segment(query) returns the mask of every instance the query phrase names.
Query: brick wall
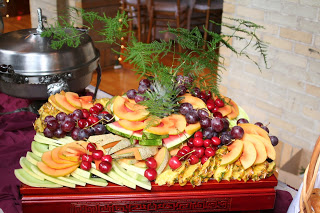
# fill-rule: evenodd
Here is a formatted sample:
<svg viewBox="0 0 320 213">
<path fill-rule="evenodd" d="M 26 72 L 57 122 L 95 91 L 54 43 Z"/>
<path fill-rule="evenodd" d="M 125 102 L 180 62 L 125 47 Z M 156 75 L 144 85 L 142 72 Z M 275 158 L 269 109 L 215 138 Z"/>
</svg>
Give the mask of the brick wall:
<svg viewBox="0 0 320 213">
<path fill-rule="evenodd" d="M 261 73 L 253 63 L 244 58 L 236 56 L 223 47 L 219 50 L 225 58 L 225 66 L 227 70 L 223 72 L 222 77 L 221 91 L 233 99 L 248 112 L 252 122 L 260 121 L 265 124 L 269 123 L 270 134 L 278 136 L 282 141 L 308 150 L 312 150 L 320 132 L 320 1 L 306 0 L 224 0 L 224 17 L 242 18 L 264 26 L 265 30 L 258 30 L 257 34 L 265 41 L 269 43 L 268 58 L 270 69 L 262 69 Z M 249 49 L 249 55 L 263 67 L 262 58 Z M 231 43 L 235 46 L 240 46 L 240 41 L 233 39 Z M 228 29 L 222 27 L 222 32 L 227 33 Z M 223 18 L 224 23 L 230 20 Z"/>
</svg>

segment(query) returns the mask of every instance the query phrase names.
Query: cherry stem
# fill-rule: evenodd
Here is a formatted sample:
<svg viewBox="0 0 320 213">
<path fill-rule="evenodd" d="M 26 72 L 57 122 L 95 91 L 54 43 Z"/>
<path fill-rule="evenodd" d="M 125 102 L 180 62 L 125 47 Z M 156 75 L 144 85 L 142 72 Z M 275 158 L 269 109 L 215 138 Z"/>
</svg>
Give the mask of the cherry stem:
<svg viewBox="0 0 320 213">
<path fill-rule="evenodd" d="M 196 151 L 194 150 L 191 151 L 179 158 L 179 160 L 183 159 L 184 157 Z"/>
</svg>

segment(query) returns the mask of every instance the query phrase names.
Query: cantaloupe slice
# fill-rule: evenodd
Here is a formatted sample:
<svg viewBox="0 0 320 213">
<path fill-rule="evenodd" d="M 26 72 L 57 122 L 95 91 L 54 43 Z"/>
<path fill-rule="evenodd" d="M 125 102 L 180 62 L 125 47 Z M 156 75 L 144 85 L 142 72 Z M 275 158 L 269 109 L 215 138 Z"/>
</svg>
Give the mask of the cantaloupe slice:
<svg viewBox="0 0 320 213">
<path fill-rule="evenodd" d="M 268 156 L 267 157 L 267 153 L 264 143 L 259 140 L 258 140 L 250 134 L 245 133 L 243 136 L 242 141 L 249 141 L 254 145 L 257 152 L 256 162 L 255 160 L 254 165 L 256 165 L 262 163 L 266 160 Z"/>
<path fill-rule="evenodd" d="M 182 103 L 190 103 L 193 107 L 195 109 L 207 109 L 206 103 L 199 98 L 189 95 L 184 95 L 181 97 L 185 97 L 179 102 Z"/>
<path fill-rule="evenodd" d="M 169 135 L 177 135 L 181 133 L 185 130 L 187 123 L 184 115 L 178 114 L 172 114 L 166 118 L 170 120 L 173 122 L 172 126 L 169 126 Z"/>
<path fill-rule="evenodd" d="M 186 126 L 185 130 L 187 134 L 192 135 L 197 131 L 201 129 L 201 127 L 200 122 L 198 122 L 194 124 L 190 124 Z"/>
<path fill-rule="evenodd" d="M 243 141 L 243 151 L 241 156 L 240 157 L 240 161 L 242 165 L 245 170 L 254 164 L 254 163 L 256 159 L 257 153 L 255 148 L 253 144 L 249 141 Z"/>
<path fill-rule="evenodd" d="M 136 103 L 134 102 L 130 102 L 129 100 L 131 99 L 127 99 L 125 102 L 125 106 L 129 109 L 133 111 L 142 110 L 148 109 L 147 108 L 147 107 Z"/>
<path fill-rule="evenodd" d="M 235 140 L 232 144 L 228 146 L 228 148 L 229 152 L 226 154 L 222 156 L 221 162 L 221 166 L 230 164 L 238 160 L 241 155 L 243 150 L 243 146 L 244 146 L 242 141 L 240 140 Z"/>
<path fill-rule="evenodd" d="M 84 109 L 90 110 L 91 106 L 92 108 L 94 104 L 90 102 L 87 102 L 81 99 L 80 98 L 81 105 L 83 109 Z"/>
<path fill-rule="evenodd" d="M 66 164 L 71 163 L 75 163 L 74 161 L 70 161 L 65 159 L 63 159 L 59 157 L 59 153 L 62 147 L 58 147 L 54 148 L 52 151 L 51 149 L 51 154 L 52 160 L 56 162 L 57 163 L 61 163 L 59 164 L 64 163 Z"/>
<path fill-rule="evenodd" d="M 52 157 L 52 153 L 53 152 L 49 151 L 44 153 L 43 154 L 41 158 L 42 162 L 46 164 L 49 167 L 55 169 L 62 169 L 70 167 L 75 165 L 79 165 L 79 163 L 78 162 L 74 162 L 70 161 L 67 163 L 58 163 L 54 161 L 53 161 Z"/>
<path fill-rule="evenodd" d="M 118 162 L 121 163 L 125 163 L 129 165 L 132 165 L 138 162 L 135 158 L 121 158 L 123 159 L 118 159 Z"/>
<path fill-rule="evenodd" d="M 134 154 L 138 149 L 138 147 L 131 147 L 133 148 L 129 148 L 123 149 L 119 151 L 112 154 L 112 157 L 115 158 L 122 158 L 129 157 L 133 157 L 136 155 Z"/>
<path fill-rule="evenodd" d="M 145 128 L 147 125 L 147 123 L 143 121 L 131 121 L 122 119 L 118 121 L 119 125 L 128 130 L 135 131 L 141 130 Z"/>
<path fill-rule="evenodd" d="M 148 127 L 144 130 L 146 131 L 153 134 L 160 135 L 168 135 L 170 130 L 170 126 L 171 128 L 174 124 L 173 120 L 171 120 L 166 117 L 167 118 L 163 118 L 158 126 L 154 126 Z"/>
<path fill-rule="evenodd" d="M 80 99 L 84 102 L 92 102 L 92 98 L 94 97 L 90 96 L 80 96 L 79 99 Z"/>
<path fill-rule="evenodd" d="M 140 121 L 145 120 L 149 113 L 148 111 L 144 109 L 140 109 L 135 111 L 129 110 L 125 105 L 126 99 L 120 96 L 117 96 L 114 101 L 113 106 L 113 111 L 116 116 L 121 119 L 125 119 L 131 121 Z"/>
<path fill-rule="evenodd" d="M 55 99 L 55 96 L 54 95 L 50 95 L 50 97 L 48 99 L 49 103 L 51 103 L 51 105 L 52 105 L 57 109 L 62 112 L 64 112 L 68 114 L 69 112 L 70 114 L 70 112 L 64 109 L 59 106 Z"/>
<path fill-rule="evenodd" d="M 265 146 L 267 154 L 267 155 L 270 159 L 275 160 L 276 158 L 276 152 L 274 147 L 271 143 L 270 140 L 271 139 L 267 140 L 263 137 L 259 135 L 252 134 L 252 138 L 253 137 L 257 138 L 257 140 L 261 141 Z"/>
<path fill-rule="evenodd" d="M 268 132 L 265 131 L 265 130 L 258 126 L 254 124 L 250 123 L 240 123 L 239 126 L 241 126 L 243 129 L 245 133 L 252 134 L 260 135 L 261 136 L 271 143 L 268 133 Z"/>
<path fill-rule="evenodd" d="M 223 117 L 226 116 L 232 112 L 232 107 L 230 103 L 231 99 L 227 97 L 224 98 L 225 102 L 225 105 L 222 107 L 218 109 L 218 113 L 219 112 L 221 113 Z"/>
<path fill-rule="evenodd" d="M 154 159 L 155 159 L 157 163 L 157 167 L 156 169 L 158 174 L 162 173 L 166 166 L 169 160 L 170 155 L 168 149 L 166 147 L 162 147 L 154 157 Z"/>
<path fill-rule="evenodd" d="M 140 160 L 135 163 L 133 165 L 140 168 L 146 168 L 147 167 L 144 160 Z"/>
<path fill-rule="evenodd" d="M 113 147 L 121 141 L 116 141 L 114 142 L 113 142 L 106 144 L 102 146 L 104 148 L 102 149 L 107 149 Z"/>
<path fill-rule="evenodd" d="M 79 167 L 79 164 L 69 167 L 62 169 L 55 169 L 51 168 L 41 161 L 37 163 L 37 166 L 43 173 L 48 175 L 54 177 L 64 176 L 70 174 Z"/>
<path fill-rule="evenodd" d="M 73 106 L 74 107 L 78 109 L 81 109 L 82 107 L 82 105 L 79 99 L 79 95 L 77 93 L 71 92 L 66 92 L 65 95 L 67 102 Z"/>
<path fill-rule="evenodd" d="M 237 104 L 231 99 L 230 98 L 230 102 L 229 102 L 231 106 L 231 113 L 230 113 L 226 116 L 231 120 L 236 118 L 239 114 L 239 109 Z"/>
<path fill-rule="evenodd" d="M 57 93 L 54 97 L 55 97 L 56 102 L 59 107 L 70 113 L 77 109 L 78 108 L 73 107 L 67 100 L 65 96 Z"/>
</svg>

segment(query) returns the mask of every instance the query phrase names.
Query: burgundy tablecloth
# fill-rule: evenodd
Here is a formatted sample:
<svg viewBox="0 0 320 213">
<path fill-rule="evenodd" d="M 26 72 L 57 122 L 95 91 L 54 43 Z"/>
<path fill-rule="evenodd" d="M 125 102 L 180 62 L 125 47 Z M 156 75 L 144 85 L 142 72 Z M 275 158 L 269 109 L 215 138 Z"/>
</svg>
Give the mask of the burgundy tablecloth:
<svg viewBox="0 0 320 213">
<path fill-rule="evenodd" d="M 36 119 L 36 115 L 30 112 L 21 112 L 17 113 L 0 116 L 0 207 L 4 213 L 9 213 L 22 212 L 21 199 L 19 192 L 20 182 L 16 178 L 14 174 L 14 169 L 21 168 L 19 164 L 19 160 L 21 156 L 25 156 L 27 151 L 31 151 L 31 145 L 35 132 L 33 128 L 33 123 Z M 11 97 L 0 92 L 0 113 L 12 111 L 29 105 L 30 101 L 28 100 Z M 288 192 L 277 189 L 275 206 L 274 210 L 264 211 L 262 212 L 271 213 L 269 212 L 278 213 L 285 213 L 287 210 L 292 200 L 292 196 Z"/>
<path fill-rule="evenodd" d="M 31 150 L 31 143 L 35 133 L 33 129 L 33 123 L 36 119 L 36 115 L 30 112 L 21 112 L 17 113 L 5 115 L 0 115 L 0 207 L 4 213 L 9 213 L 22 212 L 21 203 L 21 198 L 19 192 L 20 182 L 16 178 L 14 174 L 14 169 L 21 168 L 19 164 L 19 160 L 21 156 L 25 156 L 27 151 Z M 26 107 L 29 105 L 30 101 L 24 99 L 14 98 L 1 93 L 0 94 L 0 112 L 7 112 L 15 110 L 19 108 Z"/>
</svg>

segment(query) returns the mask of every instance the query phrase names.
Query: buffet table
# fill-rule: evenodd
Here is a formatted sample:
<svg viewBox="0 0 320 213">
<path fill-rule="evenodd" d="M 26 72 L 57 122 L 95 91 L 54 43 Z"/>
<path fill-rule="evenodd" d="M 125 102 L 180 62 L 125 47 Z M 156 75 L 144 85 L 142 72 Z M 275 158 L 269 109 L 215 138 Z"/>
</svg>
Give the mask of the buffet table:
<svg viewBox="0 0 320 213">
<path fill-rule="evenodd" d="M 135 190 L 109 183 L 108 187 L 98 187 L 89 185 L 85 187 L 77 187 L 76 189 L 64 188 L 57 189 L 35 188 L 23 185 L 17 180 L 13 172 L 15 168 L 20 168 L 19 161 L 20 157 L 26 155 L 26 152 L 31 150 L 31 144 L 35 132 L 32 125 L 37 116 L 30 112 L 21 112 L 0 116 L 0 208 L 4 213 L 25 212 L 125 212 L 148 212 L 152 211 L 165 212 L 196 212 L 229 211 L 243 211 L 270 210 L 262 212 L 285 212 L 290 204 L 292 197 L 288 192 L 281 190 L 274 190 L 278 182 L 274 175 L 264 180 L 257 182 L 250 181 L 246 183 L 235 181 L 228 182 L 224 181 L 218 183 L 215 181 L 210 181 L 198 187 L 193 188 L 190 184 L 183 187 L 177 185 L 169 187 L 153 185 L 152 191 L 148 191 L 141 188 Z M 30 100 L 15 98 L 0 93 L 0 113 L 11 111 L 30 105 Z M 99 91 L 98 97 L 105 97 L 109 95 Z"/>
</svg>

